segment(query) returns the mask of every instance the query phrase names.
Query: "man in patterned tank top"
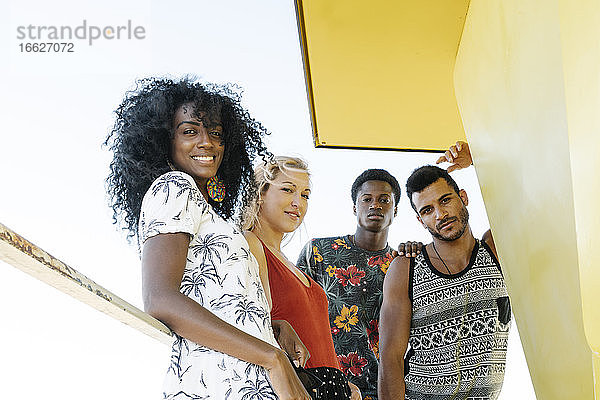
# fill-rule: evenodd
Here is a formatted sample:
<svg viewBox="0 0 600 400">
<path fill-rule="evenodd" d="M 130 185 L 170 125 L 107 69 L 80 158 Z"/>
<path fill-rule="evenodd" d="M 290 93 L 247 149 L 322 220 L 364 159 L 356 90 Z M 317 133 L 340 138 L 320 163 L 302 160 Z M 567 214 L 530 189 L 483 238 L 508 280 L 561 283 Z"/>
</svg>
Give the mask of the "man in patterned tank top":
<svg viewBox="0 0 600 400">
<path fill-rule="evenodd" d="M 425 166 L 415 170 L 407 181 L 407 195 L 420 223 L 431 233 L 433 241 L 415 258 L 396 257 L 390 266 L 384 282 L 384 297 L 380 317 L 380 338 L 379 399 L 426 399 L 431 400 L 454 399 L 484 400 L 497 398 L 500 392 L 504 375 L 507 344 L 510 322 L 510 305 L 492 237 L 489 229 L 479 241 L 473 236 L 468 220 L 468 198 L 446 171 L 435 166 Z M 469 166 L 472 162 L 468 144 L 458 141 L 438 162 L 447 161 L 452 163 L 448 171 Z"/>
</svg>

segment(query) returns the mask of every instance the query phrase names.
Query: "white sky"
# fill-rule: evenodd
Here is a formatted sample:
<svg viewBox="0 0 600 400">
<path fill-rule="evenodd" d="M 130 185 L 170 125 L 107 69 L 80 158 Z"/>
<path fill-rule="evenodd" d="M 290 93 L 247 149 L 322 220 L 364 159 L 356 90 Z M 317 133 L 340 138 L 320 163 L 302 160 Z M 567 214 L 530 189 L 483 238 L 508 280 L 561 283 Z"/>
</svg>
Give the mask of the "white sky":
<svg viewBox="0 0 600 400">
<path fill-rule="evenodd" d="M 3 122 L 0 152 L 0 222 L 133 304 L 141 308 L 139 259 L 135 250 L 113 226 L 104 188 L 110 156 L 101 145 L 113 121 L 112 112 L 137 77 L 195 75 L 206 81 L 235 82 L 244 88 L 244 104 L 273 134 L 267 139 L 270 150 L 276 154 L 299 155 L 307 160 L 313 172 L 313 193 L 304 226 L 284 251 L 294 260 L 306 239 L 354 232 L 355 223 L 349 191 L 353 179 L 366 168 L 387 168 L 403 185 L 413 168 L 436 161 L 436 154 L 314 149 L 293 2 L 289 0 L 231 1 L 115 1 L 94 2 L 25 0 L 0 2 L 0 117 Z M 0 398 L 38 399 L 160 399 L 162 378 L 168 364 L 169 348 L 30 277 L 0 261 L 0 299 L 3 317 L 0 332 Z M 146 31 L 145 40 L 99 40 L 89 47 L 85 41 L 75 41 L 74 54 L 22 54 L 16 35 L 17 25 L 81 25 L 84 18 L 88 25 L 143 25 Z M 505 383 L 501 399 L 534 399 L 516 328 L 513 323 Z M 453 173 L 470 198 L 471 226 L 478 237 L 487 229 L 488 224 L 474 169 Z M 390 232 L 390 245 L 407 240 L 430 241 L 428 233 L 418 224 L 403 193 L 397 217 Z M 369 136 L 367 115 L 347 116 L 365 127 L 365 136 Z"/>
</svg>

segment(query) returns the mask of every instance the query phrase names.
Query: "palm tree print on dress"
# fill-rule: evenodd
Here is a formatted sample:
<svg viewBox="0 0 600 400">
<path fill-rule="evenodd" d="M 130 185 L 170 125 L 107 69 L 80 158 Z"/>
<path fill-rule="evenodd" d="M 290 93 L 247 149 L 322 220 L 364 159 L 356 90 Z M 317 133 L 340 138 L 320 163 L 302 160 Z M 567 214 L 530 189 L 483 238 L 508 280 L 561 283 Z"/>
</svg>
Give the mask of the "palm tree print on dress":
<svg viewBox="0 0 600 400">
<path fill-rule="evenodd" d="M 277 400 L 277 396 L 271 391 L 266 375 L 265 370 L 253 364 L 249 364 L 245 369 L 246 380 L 245 385 L 240 390 L 240 394 L 243 394 L 241 400 Z"/>
<path fill-rule="evenodd" d="M 246 286 L 241 280 L 239 276 L 237 278 L 237 282 L 240 287 L 244 289 L 246 288 Z"/>
<path fill-rule="evenodd" d="M 256 306 L 254 302 L 245 298 L 237 304 L 235 308 L 236 322 L 240 322 L 245 325 L 245 320 L 247 319 L 254 323 L 259 327 L 260 327 L 259 323 L 260 321 L 265 328 L 269 325 L 266 325 L 270 319 L 269 315 L 262 309 Z"/>
<path fill-rule="evenodd" d="M 205 288 L 208 281 L 211 281 L 222 285 L 216 269 L 213 265 L 200 263 L 198 268 L 190 269 L 186 268 L 184 271 L 184 275 L 180 287 L 180 291 L 187 296 L 193 293 L 199 304 L 204 305 L 204 300 L 202 292 L 202 288 Z"/>
<path fill-rule="evenodd" d="M 240 394 L 242 394 L 241 400 L 277 400 L 277 396 L 273 392 L 269 384 L 266 380 L 246 380 L 246 386 L 241 387 Z"/>
<path fill-rule="evenodd" d="M 242 378 L 234 369 L 233 374 L 234 374 L 232 378 L 228 378 L 226 381 L 228 382 L 233 381 L 233 382 L 237 382 L 242 380 Z"/>
<path fill-rule="evenodd" d="M 153 236 L 160 233 L 160 228 L 166 226 L 166 223 L 162 221 L 154 219 L 147 223 L 142 213 L 141 223 L 140 224 L 140 229 L 142 241 L 147 237 Z"/>
<path fill-rule="evenodd" d="M 165 196 L 162 204 L 167 204 L 172 193 L 176 189 L 175 198 L 178 198 L 183 195 L 186 194 L 189 200 L 193 201 L 200 209 L 201 213 L 205 214 L 209 207 L 210 207 L 197 187 L 195 183 L 191 183 L 184 173 L 178 172 L 169 172 L 158 178 L 153 184 L 150 190 L 153 196 L 157 196 L 158 192 L 162 192 Z M 181 212 L 173 216 L 173 220 L 179 220 Z M 214 214 L 208 213 L 213 223 L 214 221 Z M 187 205 L 185 211 L 188 212 Z"/>
<path fill-rule="evenodd" d="M 264 297 L 264 301 L 267 301 L 265 295 L 264 289 L 261 283 L 256 281 L 251 284 L 255 287 L 256 291 L 256 294 L 257 298 L 263 299 Z"/>
<path fill-rule="evenodd" d="M 162 204 L 167 204 L 169 197 L 172 192 L 173 185 L 177 190 L 175 197 L 179 198 L 182 194 L 190 192 L 190 196 L 192 200 L 198 200 L 198 195 L 194 189 L 195 189 L 186 177 L 178 173 L 168 173 L 163 175 L 155 181 L 152 187 L 152 195 L 156 196 L 160 191 L 166 195 Z"/>
<path fill-rule="evenodd" d="M 172 371 L 179 380 L 182 380 L 184 374 L 188 371 L 191 366 L 186 367 L 188 368 L 183 369 L 182 362 L 183 351 L 185 351 L 187 356 L 189 352 L 189 346 L 187 340 L 173 332 L 174 340 L 172 347 L 171 358 L 171 363 L 168 371 L 171 372 Z"/>
<path fill-rule="evenodd" d="M 193 254 L 197 257 L 201 255 L 203 264 L 208 259 L 214 267 L 216 259 L 220 263 L 224 262 L 222 261 L 219 249 L 224 249 L 225 251 L 229 251 L 229 245 L 224 241 L 231 240 L 231 237 L 224 235 L 210 233 L 204 236 L 198 237 L 198 244 L 190 246 Z"/>
<path fill-rule="evenodd" d="M 193 351 L 192 349 L 189 353 L 190 355 L 194 355 L 204 353 L 209 353 L 214 351 L 206 347 L 192 342 L 194 346 Z M 204 386 L 206 386 L 205 383 Z"/>
<path fill-rule="evenodd" d="M 225 263 L 236 262 L 237 262 L 244 259 L 248 259 L 250 253 L 246 249 L 242 248 L 240 252 L 231 252 L 225 261 Z"/>
<path fill-rule="evenodd" d="M 263 327 L 268 328 L 269 326 L 270 316 L 263 308 L 256 305 L 257 304 L 244 296 L 239 294 L 233 295 L 225 294 L 217 301 L 211 301 L 211 306 L 218 310 L 226 308 L 231 308 L 233 307 L 236 318 L 236 323 L 246 324 L 246 320 L 252 322 L 259 328 Z"/>
</svg>

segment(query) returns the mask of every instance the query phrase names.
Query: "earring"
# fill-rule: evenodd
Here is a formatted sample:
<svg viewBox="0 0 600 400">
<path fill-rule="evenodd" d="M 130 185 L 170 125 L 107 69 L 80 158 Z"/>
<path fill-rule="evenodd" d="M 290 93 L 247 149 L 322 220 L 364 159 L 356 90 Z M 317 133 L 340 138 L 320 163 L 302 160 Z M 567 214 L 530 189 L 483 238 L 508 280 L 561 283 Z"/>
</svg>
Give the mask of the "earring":
<svg viewBox="0 0 600 400">
<path fill-rule="evenodd" d="M 224 199 L 226 190 L 224 182 L 217 177 L 218 176 L 213 176 L 208 180 L 207 185 L 207 189 L 209 196 L 213 201 L 218 202 L 222 202 Z"/>
<path fill-rule="evenodd" d="M 167 164 L 171 170 L 172 171 L 177 171 L 177 170 L 169 158 L 167 158 Z"/>
</svg>

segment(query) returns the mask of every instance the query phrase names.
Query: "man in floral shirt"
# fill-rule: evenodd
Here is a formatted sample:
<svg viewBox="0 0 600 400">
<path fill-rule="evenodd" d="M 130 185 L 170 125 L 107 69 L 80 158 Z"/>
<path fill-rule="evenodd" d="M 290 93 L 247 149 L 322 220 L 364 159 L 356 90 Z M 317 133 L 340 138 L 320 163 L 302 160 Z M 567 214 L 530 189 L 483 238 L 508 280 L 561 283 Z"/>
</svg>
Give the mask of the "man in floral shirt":
<svg viewBox="0 0 600 400">
<path fill-rule="evenodd" d="M 387 244 L 388 230 L 396 214 L 400 195 L 400 188 L 396 179 L 384 169 L 370 169 L 363 172 L 353 183 L 351 192 L 354 213 L 357 218 L 357 227 L 354 234 L 336 237 L 313 239 L 306 244 L 299 257 L 297 266 L 308 274 L 324 288 L 328 298 L 331 330 L 337 355 L 342 369 L 347 375 L 350 381 L 359 387 L 364 400 L 376 400 L 379 350 L 379 339 L 378 326 L 384 276 L 393 257 L 391 247 Z"/>
</svg>

